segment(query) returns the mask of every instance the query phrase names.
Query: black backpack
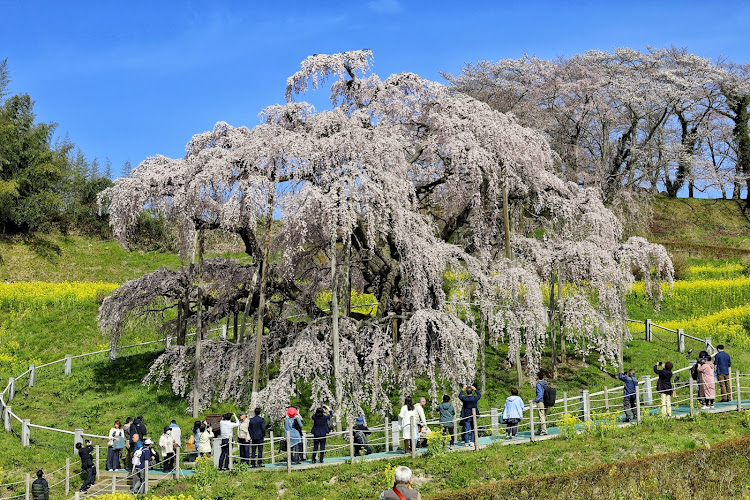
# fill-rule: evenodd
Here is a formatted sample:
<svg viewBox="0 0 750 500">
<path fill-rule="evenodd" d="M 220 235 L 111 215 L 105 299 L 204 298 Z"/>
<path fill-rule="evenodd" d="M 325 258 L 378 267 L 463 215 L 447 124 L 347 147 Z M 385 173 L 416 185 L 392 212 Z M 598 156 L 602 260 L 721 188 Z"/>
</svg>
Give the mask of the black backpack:
<svg viewBox="0 0 750 500">
<path fill-rule="evenodd" d="M 556 402 L 556 390 L 548 385 L 547 384 L 544 388 L 543 396 L 542 400 L 544 405 L 546 408 L 553 407 Z"/>
<path fill-rule="evenodd" d="M 693 380 L 697 380 L 698 378 L 698 365 L 696 362 L 690 369 L 690 373 Z"/>
</svg>

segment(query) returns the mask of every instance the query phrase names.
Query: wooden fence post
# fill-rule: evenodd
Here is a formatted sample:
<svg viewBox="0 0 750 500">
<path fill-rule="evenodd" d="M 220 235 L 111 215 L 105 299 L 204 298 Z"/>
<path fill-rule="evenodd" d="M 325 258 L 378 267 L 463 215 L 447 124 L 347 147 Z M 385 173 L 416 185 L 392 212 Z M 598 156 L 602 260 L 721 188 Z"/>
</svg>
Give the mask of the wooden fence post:
<svg viewBox="0 0 750 500">
<path fill-rule="evenodd" d="M 11 432 L 12 429 L 11 424 L 11 406 L 6 405 L 5 408 L 4 421 L 4 425 L 6 432 Z"/>
<path fill-rule="evenodd" d="M 389 419 L 386 415 L 384 423 L 384 432 L 385 436 L 384 440 L 385 448 L 384 450 L 386 454 L 387 453 L 389 452 Z"/>
<path fill-rule="evenodd" d="M 418 433 L 415 437 L 416 424 L 415 423 L 415 417 L 416 416 L 412 415 L 410 425 L 411 451 L 412 459 L 416 458 L 416 445 L 419 438 Z"/>
<path fill-rule="evenodd" d="M 95 480 L 99 480 L 100 462 L 100 445 L 97 444 L 95 447 Z"/>
<path fill-rule="evenodd" d="M 457 440 L 458 426 L 458 421 L 454 413 L 453 420 L 453 429 L 452 431 L 454 444 Z"/>
<path fill-rule="evenodd" d="M 233 435 L 231 436 L 229 440 L 228 447 L 228 456 L 229 462 L 228 464 L 229 470 L 233 470 L 233 439 L 234 439 Z"/>
<path fill-rule="evenodd" d="M 350 423 L 348 427 L 349 444 L 350 458 L 353 464 L 354 460 L 354 448 L 353 429 L 353 425 Z"/>
<path fill-rule="evenodd" d="M 642 420 L 641 404 L 640 391 L 639 391 L 636 386 L 636 403 L 637 421 L 640 423 Z"/>
<path fill-rule="evenodd" d="M 472 420 L 473 426 L 474 440 L 474 444 L 475 450 L 479 450 L 478 433 L 477 417 L 476 408 L 472 408 Z"/>
<path fill-rule="evenodd" d="M 111 493 L 114 494 L 116 493 L 116 480 L 117 478 L 114 474 L 111 478 Z"/>
<path fill-rule="evenodd" d="M 75 447 L 76 443 L 83 443 L 83 438 L 82 433 L 83 435 L 83 429 L 75 429 L 74 432 L 74 443 L 73 445 L 75 454 L 77 451 Z"/>
<path fill-rule="evenodd" d="M 175 450 L 175 474 L 176 478 L 179 478 L 180 472 L 180 449 L 178 446 Z"/>
<path fill-rule="evenodd" d="M 30 426 L 29 428 L 30 420 L 28 419 L 22 419 L 22 423 L 21 442 L 22 446 L 29 446 L 30 442 Z"/>
<path fill-rule="evenodd" d="M 678 329 L 677 333 L 678 339 L 678 352 L 683 353 L 685 352 L 685 341 L 684 330 L 682 329 Z"/>
<path fill-rule="evenodd" d="M 65 357 L 64 371 L 64 375 L 69 376 L 72 372 L 72 355 L 70 354 L 66 354 Z"/>
<path fill-rule="evenodd" d="M 642 378 L 643 402 L 644 405 L 649 406 L 653 405 L 653 397 L 651 387 L 651 379 L 648 375 L 644 375 Z"/>
<path fill-rule="evenodd" d="M 292 455 L 290 439 L 290 435 L 289 430 L 285 432 L 287 447 L 286 445 L 287 451 L 287 472 L 290 473 L 291 471 L 291 455 Z"/>
<path fill-rule="evenodd" d="M 35 384 L 36 372 L 36 365 L 32 363 L 29 367 L 29 377 L 28 386 L 32 388 Z"/>
<path fill-rule="evenodd" d="M 563 395 L 563 408 L 564 414 L 568 414 L 569 413 L 568 408 L 568 399 L 567 392 L 564 392 Z"/>
<path fill-rule="evenodd" d="M 15 378 L 13 377 L 9 377 L 9 384 L 8 401 L 10 401 L 14 398 L 15 392 Z"/>
<path fill-rule="evenodd" d="M 270 455 L 271 457 L 270 462 L 271 464 L 275 464 L 275 456 L 274 439 L 274 435 L 272 429 L 270 432 Z"/>
<path fill-rule="evenodd" d="M 609 411 L 609 400 L 608 393 L 609 391 L 607 387 L 605 385 L 604 390 L 604 400 L 605 410 L 608 411 Z"/>
<path fill-rule="evenodd" d="M 648 342 L 652 342 L 652 320 L 650 319 L 646 319 L 645 322 L 645 340 Z"/>
<path fill-rule="evenodd" d="M 496 408 L 490 408 L 490 421 L 493 435 L 499 435 L 499 410 Z"/>
<path fill-rule="evenodd" d="M 68 495 L 70 491 L 70 458 L 66 458 L 65 471 L 65 494 Z"/>
<path fill-rule="evenodd" d="M 584 422 L 590 421 L 591 417 L 589 403 L 589 396 L 588 398 L 589 390 L 581 390 L 581 402 L 583 414 L 583 418 Z"/>
<path fill-rule="evenodd" d="M 149 461 L 146 461 L 145 464 L 144 468 L 144 472 L 145 480 L 144 478 L 145 485 L 144 494 L 148 494 L 149 486 L 149 470 L 150 466 Z"/>
<path fill-rule="evenodd" d="M 740 373 L 738 369 L 736 372 L 736 389 L 737 407 L 738 411 L 742 410 L 741 388 L 740 381 Z"/>
<path fill-rule="evenodd" d="M 690 402 L 689 400 L 690 406 L 690 417 L 694 416 L 694 386 L 692 376 L 688 374 L 689 396 Z"/>
<path fill-rule="evenodd" d="M 31 478 L 29 473 L 26 473 L 25 480 L 25 500 L 30 500 L 31 496 Z"/>
<path fill-rule="evenodd" d="M 219 469 L 219 461 L 221 453 L 221 444 L 219 439 L 213 439 L 212 444 L 212 455 L 214 466 Z"/>
<path fill-rule="evenodd" d="M 530 425 L 530 440 L 534 442 L 534 434 L 535 430 L 534 415 L 535 404 L 532 399 L 529 402 L 529 409 L 530 413 L 529 417 Z"/>
</svg>

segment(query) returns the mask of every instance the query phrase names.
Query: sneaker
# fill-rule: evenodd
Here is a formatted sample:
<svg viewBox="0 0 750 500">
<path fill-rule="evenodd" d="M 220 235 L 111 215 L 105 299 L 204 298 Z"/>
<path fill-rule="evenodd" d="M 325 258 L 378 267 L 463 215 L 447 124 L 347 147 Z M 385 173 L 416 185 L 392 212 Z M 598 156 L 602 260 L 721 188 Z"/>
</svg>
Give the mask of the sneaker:
<svg viewBox="0 0 750 500">
<path fill-rule="evenodd" d="M 455 450 L 455 446 L 454 445 L 450 445 L 450 447 L 449 447 L 451 451 Z"/>
</svg>

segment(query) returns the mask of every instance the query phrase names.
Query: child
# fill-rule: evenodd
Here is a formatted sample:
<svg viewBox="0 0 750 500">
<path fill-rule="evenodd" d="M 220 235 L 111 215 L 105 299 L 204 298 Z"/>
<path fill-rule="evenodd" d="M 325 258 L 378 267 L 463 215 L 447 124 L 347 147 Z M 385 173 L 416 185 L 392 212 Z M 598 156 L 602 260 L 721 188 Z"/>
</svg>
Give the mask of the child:
<svg viewBox="0 0 750 500">
<path fill-rule="evenodd" d="M 502 417 L 504 422 L 506 423 L 506 439 L 516 439 L 517 435 L 518 425 L 522 418 L 524 405 L 523 400 L 518 395 L 519 391 L 516 387 L 510 389 L 511 395 L 506 399 Z"/>
</svg>

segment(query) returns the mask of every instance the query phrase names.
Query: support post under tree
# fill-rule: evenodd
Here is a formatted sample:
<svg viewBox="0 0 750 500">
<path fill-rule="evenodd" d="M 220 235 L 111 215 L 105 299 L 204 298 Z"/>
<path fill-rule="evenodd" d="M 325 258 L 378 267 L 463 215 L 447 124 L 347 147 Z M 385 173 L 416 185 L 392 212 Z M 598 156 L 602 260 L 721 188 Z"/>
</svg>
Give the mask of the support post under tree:
<svg viewBox="0 0 750 500">
<path fill-rule="evenodd" d="M 261 269 L 261 278 L 259 294 L 259 301 L 257 313 L 256 342 L 256 348 L 252 389 L 251 398 L 251 408 L 257 407 L 258 384 L 260 372 L 260 365 L 262 346 L 262 339 L 264 332 L 265 296 L 268 277 L 268 264 L 270 253 L 273 212 L 274 189 L 272 185 L 269 189 L 268 200 L 268 208 L 266 230 L 266 235 L 264 254 Z"/>
<path fill-rule="evenodd" d="M 193 397 L 193 418 L 198 418 L 199 413 L 200 389 L 200 374 L 201 346 L 203 325 L 202 322 L 202 291 L 200 283 L 202 276 L 203 255 L 204 247 L 204 237 L 203 228 L 199 229 L 197 237 L 198 241 L 197 245 L 198 249 L 198 266 L 196 279 L 197 293 L 197 302 L 196 306 L 197 314 L 197 320 L 194 368 Z M 195 253 L 193 257 L 193 262 L 195 262 Z"/>
<path fill-rule="evenodd" d="M 332 343 L 335 393 L 336 405 L 336 426 L 337 432 L 341 432 L 341 406 L 342 400 L 341 393 L 339 339 L 339 328 L 338 287 L 337 261 L 336 254 L 337 231 L 333 230 L 331 233 L 330 250 L 331 280 L 331 310 L 332 332 Z"/>
</svg>

